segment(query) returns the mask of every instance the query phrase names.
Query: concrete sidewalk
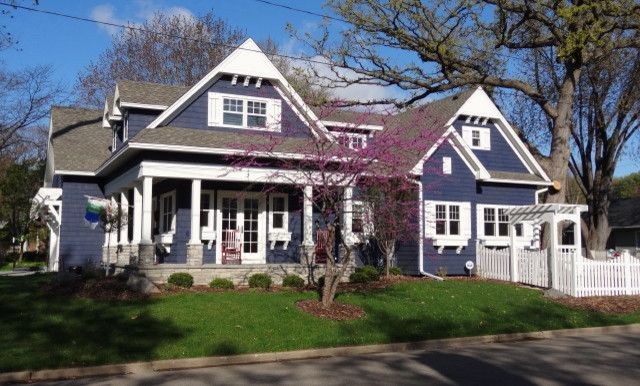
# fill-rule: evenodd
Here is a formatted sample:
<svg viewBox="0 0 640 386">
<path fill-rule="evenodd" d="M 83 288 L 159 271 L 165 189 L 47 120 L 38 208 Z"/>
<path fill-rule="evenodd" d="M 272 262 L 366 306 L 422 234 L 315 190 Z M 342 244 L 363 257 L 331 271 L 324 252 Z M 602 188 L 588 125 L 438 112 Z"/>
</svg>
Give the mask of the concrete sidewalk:
<svg viewBox="0 0 640 386">
<path fill-rule="evenodd" d="M 544 385 L 588 384 L 609 385 L 637 385 L 640 379 L 640 334 L 635 331 L 612 333 L 598 333 L 586 336 L 518 342 L 485 344 L 436 350 L 425 350 L 306 360 L 299 361 L 230 366 L 178 371 L 133 374 L 114 377 L 54 382 L 45 385 L 194 385 L 227 384 L 358 385 L 386 384 L 419 385 L 429 384 Z"/>
</svg>

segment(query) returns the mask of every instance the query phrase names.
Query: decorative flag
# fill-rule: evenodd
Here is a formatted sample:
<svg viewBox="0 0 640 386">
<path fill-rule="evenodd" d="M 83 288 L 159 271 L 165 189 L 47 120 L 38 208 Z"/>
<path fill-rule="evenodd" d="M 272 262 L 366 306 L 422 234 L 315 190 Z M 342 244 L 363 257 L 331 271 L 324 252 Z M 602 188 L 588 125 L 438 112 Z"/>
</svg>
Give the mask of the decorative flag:
<svg viewBox="0 0 640 386">
<path fill-rule="evenodd" d="M 108 206 L 110 202 L 107 200 L 99 198 L 87 196 L 88 201 L 85 207 L 85 214 L 84 218 L 85 224 L 91 228 L 91 229 L 95 229 L 99 223 L 100 219 L 100 215 L 103 209 Z"/>
</svg>

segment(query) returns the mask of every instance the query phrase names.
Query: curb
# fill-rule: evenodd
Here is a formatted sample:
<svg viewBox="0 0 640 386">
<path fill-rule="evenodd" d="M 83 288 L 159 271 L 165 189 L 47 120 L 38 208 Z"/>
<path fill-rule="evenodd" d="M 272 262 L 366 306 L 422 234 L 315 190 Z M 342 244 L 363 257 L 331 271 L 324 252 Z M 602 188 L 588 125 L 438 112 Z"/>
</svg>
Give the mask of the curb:
<svg viewBox="0 0 640 386">
<path fill-rule="evenodd" d="M 389 352 L 398 352 L 416 350 L 434 350 L 481 344 L 514 342 L 532 340 L 540 340 L 564 337 L 575 337 L 603 333 L 640 332 L 640 323 L 636 324 L 532 332 L 440 339 L 412 342 L 326 348 L 266 353 L 245 354 L 239 355 L 164 360 L 86 367 L 0 373 L 0 383 L 22 383 L 74 379 L 86 377 L 111 376 L 135 373 L 154 372 L 232 365 L 288 361 L 296 360 L 370 354 Z"/>
</svg>

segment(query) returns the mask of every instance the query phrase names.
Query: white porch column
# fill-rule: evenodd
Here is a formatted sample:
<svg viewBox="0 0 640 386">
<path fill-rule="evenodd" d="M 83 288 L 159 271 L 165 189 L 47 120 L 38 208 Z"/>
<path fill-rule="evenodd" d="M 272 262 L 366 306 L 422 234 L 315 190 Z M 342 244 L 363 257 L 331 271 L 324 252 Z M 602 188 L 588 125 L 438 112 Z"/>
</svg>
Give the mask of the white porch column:
<svg viewBox="0 0 640 386">
<path fill-rule="evenodd" d="M 201 180 L 199 179 L 192 180 L 191 195 L 191 234 L 189 244 L 194 245 L 201 245 L 200 230 L 200 221 L 201 199 Z"/>
<path fill-rule="evenodd" d="M 313 206 L 312 202 L 313 198 L 313 186 L 305 186 L 303 190 L 303 245 L 308 246 L 314 246 L 313 235 Z"/>
<path fill-rule="evenodd" d="M 129 244 L 128 235 L 128 226 L 129 228 L 128 219 L 128 213 L 129 207 L 127 190 L 120 192 L 120 210 L 121 214 L 120 219 L 120 230 L 119 228 L 120 235 L 118 244 L 123 246 Z"/>
<path fill-rule="evenodd" d="M 346 244 L 350 245 L 352 241 L 352 228 L 353 206 L 352 198 L 353 196 L 353 187 L 345 187 L 343 194 L 343 211 L 342 232 L 342 236 L 346 243 Z"/>
<path fill-rule="evenodd" d="M 512 282 L 519 282 L 518 271 L 518 265 L 519 259 L 517 255 L 518 251 L 516 247 L 516 237 L 515 239 L 516 230 L 515 223 L 509 223 L 510 243 L 509 247 L 510 253 L 510 277 Z"/>
<path fill-rule="evenodd" d="M 141 238 L 141 243 L 146 244 L 152 244 L 152 184 L 153 180 L 152 177 L 144 177 L 142 185 L 142 205 Z"/>
<path fill-rule="evenodd" d="M 141 243 L 142 227 L 142 195 L 141 186 L 138 181 L 133 188 L 133 232 L 131 244 L 135 245 Z"/>
</svg>

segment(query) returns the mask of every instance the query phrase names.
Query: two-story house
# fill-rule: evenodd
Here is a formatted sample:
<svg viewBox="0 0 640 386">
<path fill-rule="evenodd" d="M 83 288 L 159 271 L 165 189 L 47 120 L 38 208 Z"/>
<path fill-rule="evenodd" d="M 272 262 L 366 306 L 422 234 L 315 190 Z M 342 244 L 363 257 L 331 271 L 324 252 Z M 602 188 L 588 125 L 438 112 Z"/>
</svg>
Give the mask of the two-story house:
<svg viewBox="0 0 640 386">
<path fill-rule="evenodd" d="M 63 107 L 52 107 L 45 183 L 35 200 L 41 215 L 45 215 L 51 230 L 50 269 L 55 270 L 107 261 L 121 265 L 133 263 L 142 271 L 159 280 L 176 271 L 197 272 L 196 280 L 203 282 L 222 274 L 239 277 L 253 270 L 277 270 L 303 274 L 310 262 L 303 257 L 316 243 L 311 184 L 296 184 L 296 170 L 283 169 L 279 160 L 303 159 L 317 136 L 328 136 L 353 149 L 375 145 L 375 134 L 385 130 L 384 123 L 402 119 L 406 111 L 388 120 L 371 116 L 368 122 L 355 121 L 349 111 L 339 111 L 320 120 L 250 38 L 192 87 L 183 87 L 119 80 L 112 96 L 107 99 L 103 110 Z M 419 154 L 406 155 L 406 171 L 420 188 L 420 199 L 415 202 L 420 222 L 418 242 L 399 249 L 398 264 L 408 273 L 433 272 L 444 265 L 450 274 L 463 273 L 466 260 L 474 261 L 476 243 L 499 247 L 509 244 L 508 218 L 503 211 L 512 206 L 534 204 L 538 190 L 551 184 L 548 178 L 486 93 L 480 87 L 418 107 L 434 118 L 405 132 L 408 137 L 428 129 L 439 136 Z M 106 198 L 123 208 L 127 219 L 108 235 L 84 225 L 85 207 L 89 197 Z M 229 167 L 233 157 L 246 155 L 247 149 L 277 138 L 261 164 Z M 534 228 L 522 224 L 516 228 L 518 242 L 523 246 L 536 244 Z M 353 216 L 343 219 L 343 232 L 353 232 Z M 232 238 L 238 248 L 228 248 Z"/>
</svg>

